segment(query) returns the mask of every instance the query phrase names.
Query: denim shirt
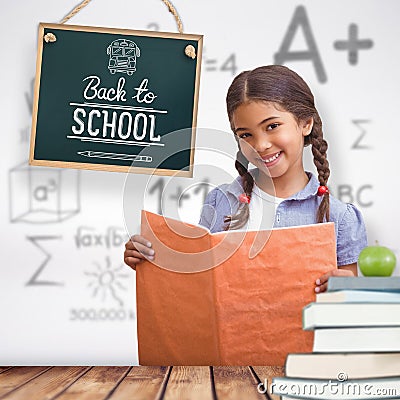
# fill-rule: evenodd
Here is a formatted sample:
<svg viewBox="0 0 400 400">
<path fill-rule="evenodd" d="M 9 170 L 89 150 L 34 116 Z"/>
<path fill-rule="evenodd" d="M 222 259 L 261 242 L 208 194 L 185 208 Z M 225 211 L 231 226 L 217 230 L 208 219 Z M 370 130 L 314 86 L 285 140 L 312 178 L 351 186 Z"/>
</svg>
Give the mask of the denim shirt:
<svg viewBox="0 0 400 400">
<path fill-rule="evenodd" d="M 357 262 L 359 254 L 363 248 L 367 246 L 367 237 L 364 222 L 360 211 L 352 204 L 344 203 L 330 195 L 330 222 L 334 222 L 336 235 L 337 255 L 337 266 L 343 266 Z M 317 210 L 322 199 L 316 194 L 319 184 L 317 177 L 308 171 L 309 182 L 304 189 L 284 200 L 278 205 L 275 215 L 274 228 L 315 224 Z M 219 186 L 211 191 L 207 196 L 201 212 L 199 224 L 209 229 L 212 233 L 224 230 L 224 216 L 236 213 L 240 204 L 238 197 L 243 191 L 240 176 L 231 183 Z"/>
</svg>

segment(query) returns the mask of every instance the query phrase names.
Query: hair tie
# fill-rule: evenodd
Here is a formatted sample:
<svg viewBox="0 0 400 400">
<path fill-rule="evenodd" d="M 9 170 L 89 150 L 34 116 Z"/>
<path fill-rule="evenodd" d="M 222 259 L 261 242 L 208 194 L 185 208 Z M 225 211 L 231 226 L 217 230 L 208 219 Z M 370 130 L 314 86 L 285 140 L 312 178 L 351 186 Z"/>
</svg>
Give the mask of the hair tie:
<svg viewBox="0 0 400 400">
<path fill-rule="evenodd" d="M 244 193 L 243 193 L 239 195 L 239 199 L 240 203 L 244 203 L 249 204 L 250 202 L 250 196 L 249 196 Z"/>
<path fill-rule="evenodd" d="M 329 193 L 329 190 L 327 186 L 322 185 L 318 187 L 317 195 L 320 196 L 322 196 L 326 194 L 327 193 Z"/>
</svg>

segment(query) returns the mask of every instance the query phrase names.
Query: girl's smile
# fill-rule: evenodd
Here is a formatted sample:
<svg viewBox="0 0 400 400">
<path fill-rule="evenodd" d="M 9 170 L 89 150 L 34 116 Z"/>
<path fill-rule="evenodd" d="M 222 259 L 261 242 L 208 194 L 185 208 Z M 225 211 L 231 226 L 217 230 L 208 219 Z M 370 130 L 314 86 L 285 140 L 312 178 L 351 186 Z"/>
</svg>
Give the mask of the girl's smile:
<svg viewBox="0 0 400 400">
<path fill-rule="evenodd" d="M 260 155 L 260 159 L 259 161 L 264 164 L 267 168 L 271 168 L 272 167 L 278 163 L 282 154 L 282 151 L 278 151 L 278 152 L 271 155 L 265 155 L 267 156 Z"/>
</svg>

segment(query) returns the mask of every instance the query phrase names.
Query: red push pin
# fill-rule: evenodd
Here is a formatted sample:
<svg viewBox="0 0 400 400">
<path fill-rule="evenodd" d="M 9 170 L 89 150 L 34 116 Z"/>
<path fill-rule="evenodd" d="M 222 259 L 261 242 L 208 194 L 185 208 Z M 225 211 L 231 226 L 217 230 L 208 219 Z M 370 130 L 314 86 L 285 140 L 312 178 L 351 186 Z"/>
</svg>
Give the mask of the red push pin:
<svg viewBox="0 0 400 400">
<path fill-rule="evenodd" d="M 324 194 L 329 193 L 329 190 L 327 186 L 322 186 L 324 185 L 320 186 L 319 187 L 317 193 L 318 196 L 323 196 Z"/>
<path fill-rule="evenodd" d="M 250 197 L 248 196 L 244 193 L 243 193 L 239 195 L 239 199 L 240 203 L 244 203 L 249 204 L 250 202 Z"/>
</svg>

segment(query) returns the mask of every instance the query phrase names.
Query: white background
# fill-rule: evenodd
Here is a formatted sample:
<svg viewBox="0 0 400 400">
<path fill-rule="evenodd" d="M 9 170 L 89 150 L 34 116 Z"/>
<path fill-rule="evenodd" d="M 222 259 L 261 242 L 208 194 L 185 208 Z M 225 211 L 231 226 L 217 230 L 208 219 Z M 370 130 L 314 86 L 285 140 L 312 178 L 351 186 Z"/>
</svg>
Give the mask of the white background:
<svg viewBox="0 0 400 400">
<path fill-rule="evenodd" d="M 85 365 L 116 365 L 137 364 L 134 273 L 123 265 L 123 243 L 127 234 L 125 222 L 133 232 L 139 225 L 139 204 L 129 209 L 129 221 L 124 220 L 123 202 L 126 173 L 65 170 L 23 166 L 28 160 L 31 117 L 30 104 L 36 60 L 38 22 L 58 22 L 78 3 L 74 0 L 1 1 L 1 73 L 1 127 L 0 190 L 2 202 L 0 213 L 1 246 L 0 263 L 0 365 Z M 234 54 L 237 72 L 274 62 L 274 55 L 279 49 L 298 6 L 304 6 L 327 77 L 327 82 L 320 82 L 311 60 L 287 62 L 288 66 L 299 72 L 312 88 L 324 125 L 325 136 L 330 145 L 328 155 L 331 167 L 330 190 L 345 202 L 354 202 L 362 211 L 367 226 L 370 245 L 377 240 L 400 255 L 398 195 L 399 131 L 399 49 L 400 26 L 398 22 L 400 4 L 397 0 L 315 1 L 223 0 L 175 0 L 174 4 L 183 20 L 185 33 L 204 34 L 204 51 L 200 89 L 198 126 L 230 132 L 225 109 L 225 93 L 234 75 L 232 69 L 223 68 L 225 61 Z M 94 0 L 68 23 L 75 24 L 140 29 L 177 30 L 174 19 L 161 1 Z M 348 39 L 349 24 L 357 24 L 359 39 L 372 39 L 373 47 L 359 51 L 356 65 L 349 64 L 347 51 L 335 49 L 334 42 Z M 234 144 L 224 133 L 199 131 L 198 144 L 232 151 Z M 197 221 L 201 200 L 192 193 L 179 212 L 193 222 Z M 57 198 L 64 204 L 75 204 L 75 213 L 59 222 L 50 212 Z M 212 159 L 215 168 L 226 169 L 234 177 L 233 158 Z M 307 50 L 303 31 L 298 29 L 290 50 Z M 137 193 L 137 199 L 150 209 L 156 208 L 156 195 Z M 211 162 L 210 155 L 199 151 L 195 159 L 198 164 Z M 205 171 L 195 169 L 195 178 L 213 180 Z M 308 148 L 304 151 L 307 169 L 314 169 Z M 181 181 L 188 187 L 191 183 L 188 179 Z M 33 208 L 29 214 L 29 200 Z"/>
</svg>

